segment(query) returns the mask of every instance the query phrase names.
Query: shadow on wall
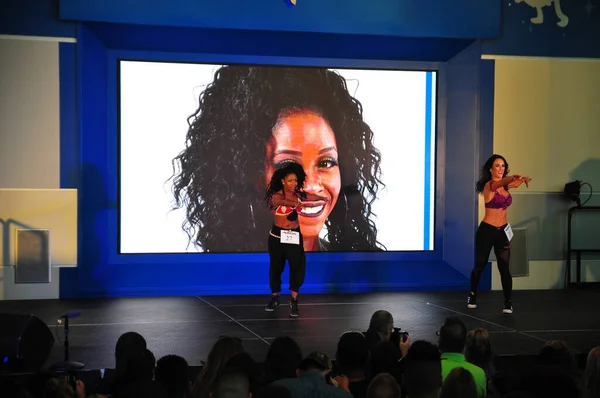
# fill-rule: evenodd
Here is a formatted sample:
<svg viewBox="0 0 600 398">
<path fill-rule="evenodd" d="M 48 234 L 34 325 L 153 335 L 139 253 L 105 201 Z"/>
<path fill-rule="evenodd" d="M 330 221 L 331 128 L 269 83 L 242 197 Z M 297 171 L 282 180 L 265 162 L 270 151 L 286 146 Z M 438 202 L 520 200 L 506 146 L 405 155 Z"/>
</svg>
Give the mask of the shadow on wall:
<svg viewBox="0 0 600 398">
<path fill-rule="evenodd" d="M 3 238 L 2 247 L 3 252 L 2 265 L 5 266 L 15 265 L 10 263 L 10 250 L 11 238 L 10 240 L 11 232 L 11 226 L 24 229 L 34 229 L 35 227 L 22 223 L 16 220 L 10 218 L 5 220 L 0 218 L 0 224 L 2 224 L 2 234 Z"/>
<path fill-rule="evenodd" d="M 108 249 L 106 239 L 100 239 L 99 234 L 105 234 L 108 229 L 108 219 L 111 215 L 110 212 L 117 208 L 117 202 L 110 200 L 105 183 L 108 179 L 101 173 L 95 165 L 86 163 L 81 165 L 80 172 L 78 204 L 79 208 L 78 221 L 79 232 L 78 243 L 78 267 L 74 269 L 65 269 L 65 274 L 61 273 L 60 298 L 80 297 L 87 292 L 93 292 L 98 295 L 105 296 L 107 287 L 111 284 L 110 270 L 102 266 L 107 263 L 107 257 Z"/>
<path fill-rule="evenodd" d="M 559 192 L 547 192 L 543 194 L 527 194 L 527 191 L 523 191 L 524 195 L 520 195 L 518 213 L 513 213 L 512 228 L 527 228 L 527 256 L 529 261 L 562 261 L 566 259 L 567 242 L 568 210 L 577 204 Z M 600 244 L 592 241 L 600 232 L 600 211 L 594 212 L 577 213 L 573 220 L 573 242 L 580 246 L 600 247 Z M 565 183 L 577 180 L 588 183 L 597 190 L 600 189 L 600 159 L 592 158 L 584 161 L 571 172 Z M 600 194 L 593 194 L 585 206 L 600 206 Z M 590 191 L 588 185 L 581 188 L 580 198 L 583 204 L 588 199 Z M 600 254 L 591 254 L 585 256 L 590 259 L 600 259 Z M 490 259 L 495 260 L 493 252 Z"/>
<path fill-rule="evenodd" d="M 556 211 L 546 213 L 540 232 L 545 236 L 539 241 L 541 250 L 551 255 L 549 260 L 562 260 L 566 259 L 568 232 L 568 210 L 577 204 L 559 192 L 556 198 L 547 198 L 558 203 L 554 204 Z M 572 238 L 573 246 L 587 246 L 592 247 L 600 245 L 594 242 L 595 238 L 600 232 L 600 212 L 577 213 L 573 218 L 572 229 Z M 564 184 L 577 180 L 588 183 L 600 189 L 600 159 L 592 158 L 584 161 L 569 173 L 569 180 Z M 588 198 L 587 207 L 600 204 L 599 195 L 589 195 L 591 191 L 587 187 L 582 187 L 580 196 L 582 205 Z M 592 254 L 589 259 L 600 259 L 598 255 Z"/>
<path fill-rule="evenodd" d="M 20 222 L 16 220 L 10 218 L 5 220 L 5 219 L 0 218 L 0 223 L 2 227 L 2 253 L 3 253 L 1 266 L 7 267 L 11 267 L 16 264 L 11 264 L 10 258 L 11 236 L 11 227 L 13 226 L 17 228 L 28 229 L 34 229 L 34 227 Z M 6 273 L 0 273 L 0 283 L 3 287 L 0 287 L 0 300 L 8 289 L 7 285 L 13 283 L 13 281 L 6 281 Z"/>
<path fill-rule="evenodd" d="M 597 239 L 600 234 L 600 210 L 590 210 L 588 211 L 576 211 L 573 216 L 572 223 L 572 247 L 579 248 L 600 249 L 600 241 Z M 600 193 L 597 192 L 600 188 L 600 158 L 592 158 L 584 161 L 569 174 L 570 181 L 580 180 L 582 184 L 586 183 L 590 185 L 581 186 L 580 196 L 580 200 L 583 207 L 594 206 L 600 206 Z M 582 269 L 582 280 L 595 281 L 600 280 L 600 266 L 597 262 L 593 268 L 585 265 L 586 261 L 592 261 L 596 262 L 600 260 L 600 253 L 587 253 L 582 255 L 583 264 Z M 572 201 L 571 206 L 576 205 Z"/>
<path fill-rule="evenodd" d="M 586 160 L 573 170 L 569 175 L 569 182 L 577 180 L 581 181 L 583 183 L 587 183 L 591 186 L 585 186 L 581 188 L 580 200 L 582 204 L 586 201 L 589 196 L 590 200 L 584 205 L 592 206 L 596 206 L 600 205 L 600 195 L 589 194 L 593 192 L 593 188 L 600 189 L 600 158 L 593 158 Z"/>
</svg>

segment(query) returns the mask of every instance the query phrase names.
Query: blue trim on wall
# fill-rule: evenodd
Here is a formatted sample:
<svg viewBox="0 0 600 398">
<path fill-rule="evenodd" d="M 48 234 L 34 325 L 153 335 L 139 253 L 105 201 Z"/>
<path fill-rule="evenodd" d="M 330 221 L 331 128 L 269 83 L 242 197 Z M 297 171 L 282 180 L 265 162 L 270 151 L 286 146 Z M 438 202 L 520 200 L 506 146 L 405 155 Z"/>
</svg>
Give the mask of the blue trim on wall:
<svg viewBox="0 0 600 398">
<path fill-rule="evenodd" d="M 474 245 L 475 238 L 474 227 L 477 222 L 477 212 L 478 206 L 475 185 L 479 172 L 479 105 L 481 45 L 476 43 L 465 50 L 445 65 L 444 70 L 446 97 L 445 121 L 446 133 L 444 168 L 444 179 L 446 183 L 444 191 L 445 208 L 443 234 L 443 260 L 468 278 L 473 267 L 475 254 Z"/>
<path fill-rule="evenodd" d="M 429 72 L 426 75 L 425 102 L 425 168 L 424 174 L 425 178 L 424 207 L 424 235 L 423 250 L 430 250 L 430 222 L 431 218 L 430 209 L 431 182 L 429 178 L 431 174 L 431 145 L 433 132 L 431 116 L 432 108 L 433 73 Z"/>
<path fill-rule="evenodd" d="M 76 44 L 72 43 L 59 43 L 59 77 L 60 137 L 60 188 L 77 188 L 78 174 L 78 158 L 77 115 L 77 106 L 76 83 L 77 79 L 76 66 Z"/>
<path fill-rule="evenodd" d="M 482 165 L 485 160 L 493 154 L 494 122 L 494 106 L 495 84 L 495 60 L 481 60 L 481 66 L 480 89 L 480 133 L 479 164 Z M 479 290 L 490 290 L 492 286 L 492 268 L 489 261 L 483 272 L 480 283 Z"/>
<path fill-rule="evenodd" d="M 334 58 L 354 60 L 387 60 L 445 62 L 473 43 L 473 39 L 416 38 L 387 36 L 347 35 L 327 33 L 287 32 L 276 32 L 233 29 L 217 29 L 147 26 L 100 23 L 86 23 L 85 25 L 107 48 L 140 51 L 162 51 L 174 54 L 180 53 L 193 54 L 219 54 L 228 55 L 237 54 L 238 58 L 243 55 L 306 58 L 312 60 L 317 59 Z"/>
</svg>

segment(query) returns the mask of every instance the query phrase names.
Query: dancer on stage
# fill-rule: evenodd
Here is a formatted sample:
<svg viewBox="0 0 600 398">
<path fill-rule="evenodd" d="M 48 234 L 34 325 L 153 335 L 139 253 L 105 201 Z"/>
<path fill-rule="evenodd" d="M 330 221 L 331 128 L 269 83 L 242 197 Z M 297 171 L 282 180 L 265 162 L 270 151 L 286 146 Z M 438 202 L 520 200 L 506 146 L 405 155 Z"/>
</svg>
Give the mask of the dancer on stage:
<svg viewBox="0 0 600 398">
<path fill-rule="evenodd" d="M 498 269 L 500 273 L 504 297 L 503 313 L 508 314 L 513 313 L 512 298 L 512 277 L 509 270 L 510 250 L 510 241 L 513 235 L 511 227 L 507 220 L 507 209 L 512 203 L 512 197 L 508 189 L 518 187 L 524 182 L 527 187 L 532 178 L 519 175 L 508 176 L 509 171 L 508 164 L 502 155 L 493 154 L 485 163 L 482 169 L 481 176 L 476 185 L 477 192 L 484 194 L 485 208 L 485 215 L 477 230 L 475 245 L 475 266 L 471 273 L 470 283 L 471 289 L 468 299 L 468 308 L 477 308 L 477 290 L 481 275 L 488 262 L 490 252 L 493 246 L 497 261 Z"/>
<path fill-rule="evenodd" d="M 324 197 L 303 192 L 306 176 L 304 170 L 299 163 L 290 162 L 286 166 L 275 171 L 272 176 L 266 191 L 266 202 L 274 212 L 274 222 L 269 234 L 268 247 L 270 258 L 270 287 L 272 294 L 270 301 L 265 309 L 267 311 L 274 311 L 280 304 L 281 277 L 287 260 L 290 267 L 289 287 L 292 292 L 292 299 L 290 303 L 290 316 L 299 317 L 298 300 L 298 292 L 304 281 L 305 275 L 306 260 L 302 235 L 298 219 L 299 215 L 305 207 L 310 206 L 310 201 L 329 201 Z"/>
</svg>

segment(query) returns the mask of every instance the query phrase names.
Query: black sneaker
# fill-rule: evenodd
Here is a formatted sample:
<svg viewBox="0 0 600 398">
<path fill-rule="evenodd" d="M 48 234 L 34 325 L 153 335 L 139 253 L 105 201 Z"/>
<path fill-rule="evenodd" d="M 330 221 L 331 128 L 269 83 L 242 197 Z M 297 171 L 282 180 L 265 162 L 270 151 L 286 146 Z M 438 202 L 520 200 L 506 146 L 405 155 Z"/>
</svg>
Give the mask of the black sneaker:
<svg viewBox="0 0 600 398">
<path fill-rule="evenodd" d="M 271 298 L 270 302 L 268 304 L 265 309 L 265 311 L 271 312 L 275 310 L 280 304 L 280 302 L 279 295 L 272 295 Z"/>
<path fill-rule="evenodd" d="M 505 300 L 504 304 L 503 313 L 506 314 L 512 314 L 513 312 L 513 308 L 511 300 Z"/>
<path fill-rule="evenodd" d="M 476 295 L 472 293 L 471 292 L 468 298 L 467 307 L 472 309 L 477 308 L 476 297 Z"/>
<path fill-rule="evenodd" d="M 293 317 L 297 317 L 299 316 L 298 301 L 297 299 L 292 299 L 289 304 L 290 308 L 290 316 Z"/>
</svg>

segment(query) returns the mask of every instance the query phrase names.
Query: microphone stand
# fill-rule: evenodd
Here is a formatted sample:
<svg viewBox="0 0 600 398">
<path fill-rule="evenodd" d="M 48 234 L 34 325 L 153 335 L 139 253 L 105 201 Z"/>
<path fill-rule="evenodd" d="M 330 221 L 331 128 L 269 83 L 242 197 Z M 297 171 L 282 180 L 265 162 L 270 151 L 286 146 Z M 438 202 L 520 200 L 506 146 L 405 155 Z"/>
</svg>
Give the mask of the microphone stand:
<svg viewBox="0 0 600 398">
<path fill-rule="evenodd" d="M 53 371 L 63 371 L 68 372 L 74 370 L 82 369 L 85 365 L 79 362 L 71 361 L 70 360 L 68 332 L 69 328 L 69 317 L 65 315 L 64 320 L 64 361 L 58 362 L 50 366 Z"/>
</svg>

